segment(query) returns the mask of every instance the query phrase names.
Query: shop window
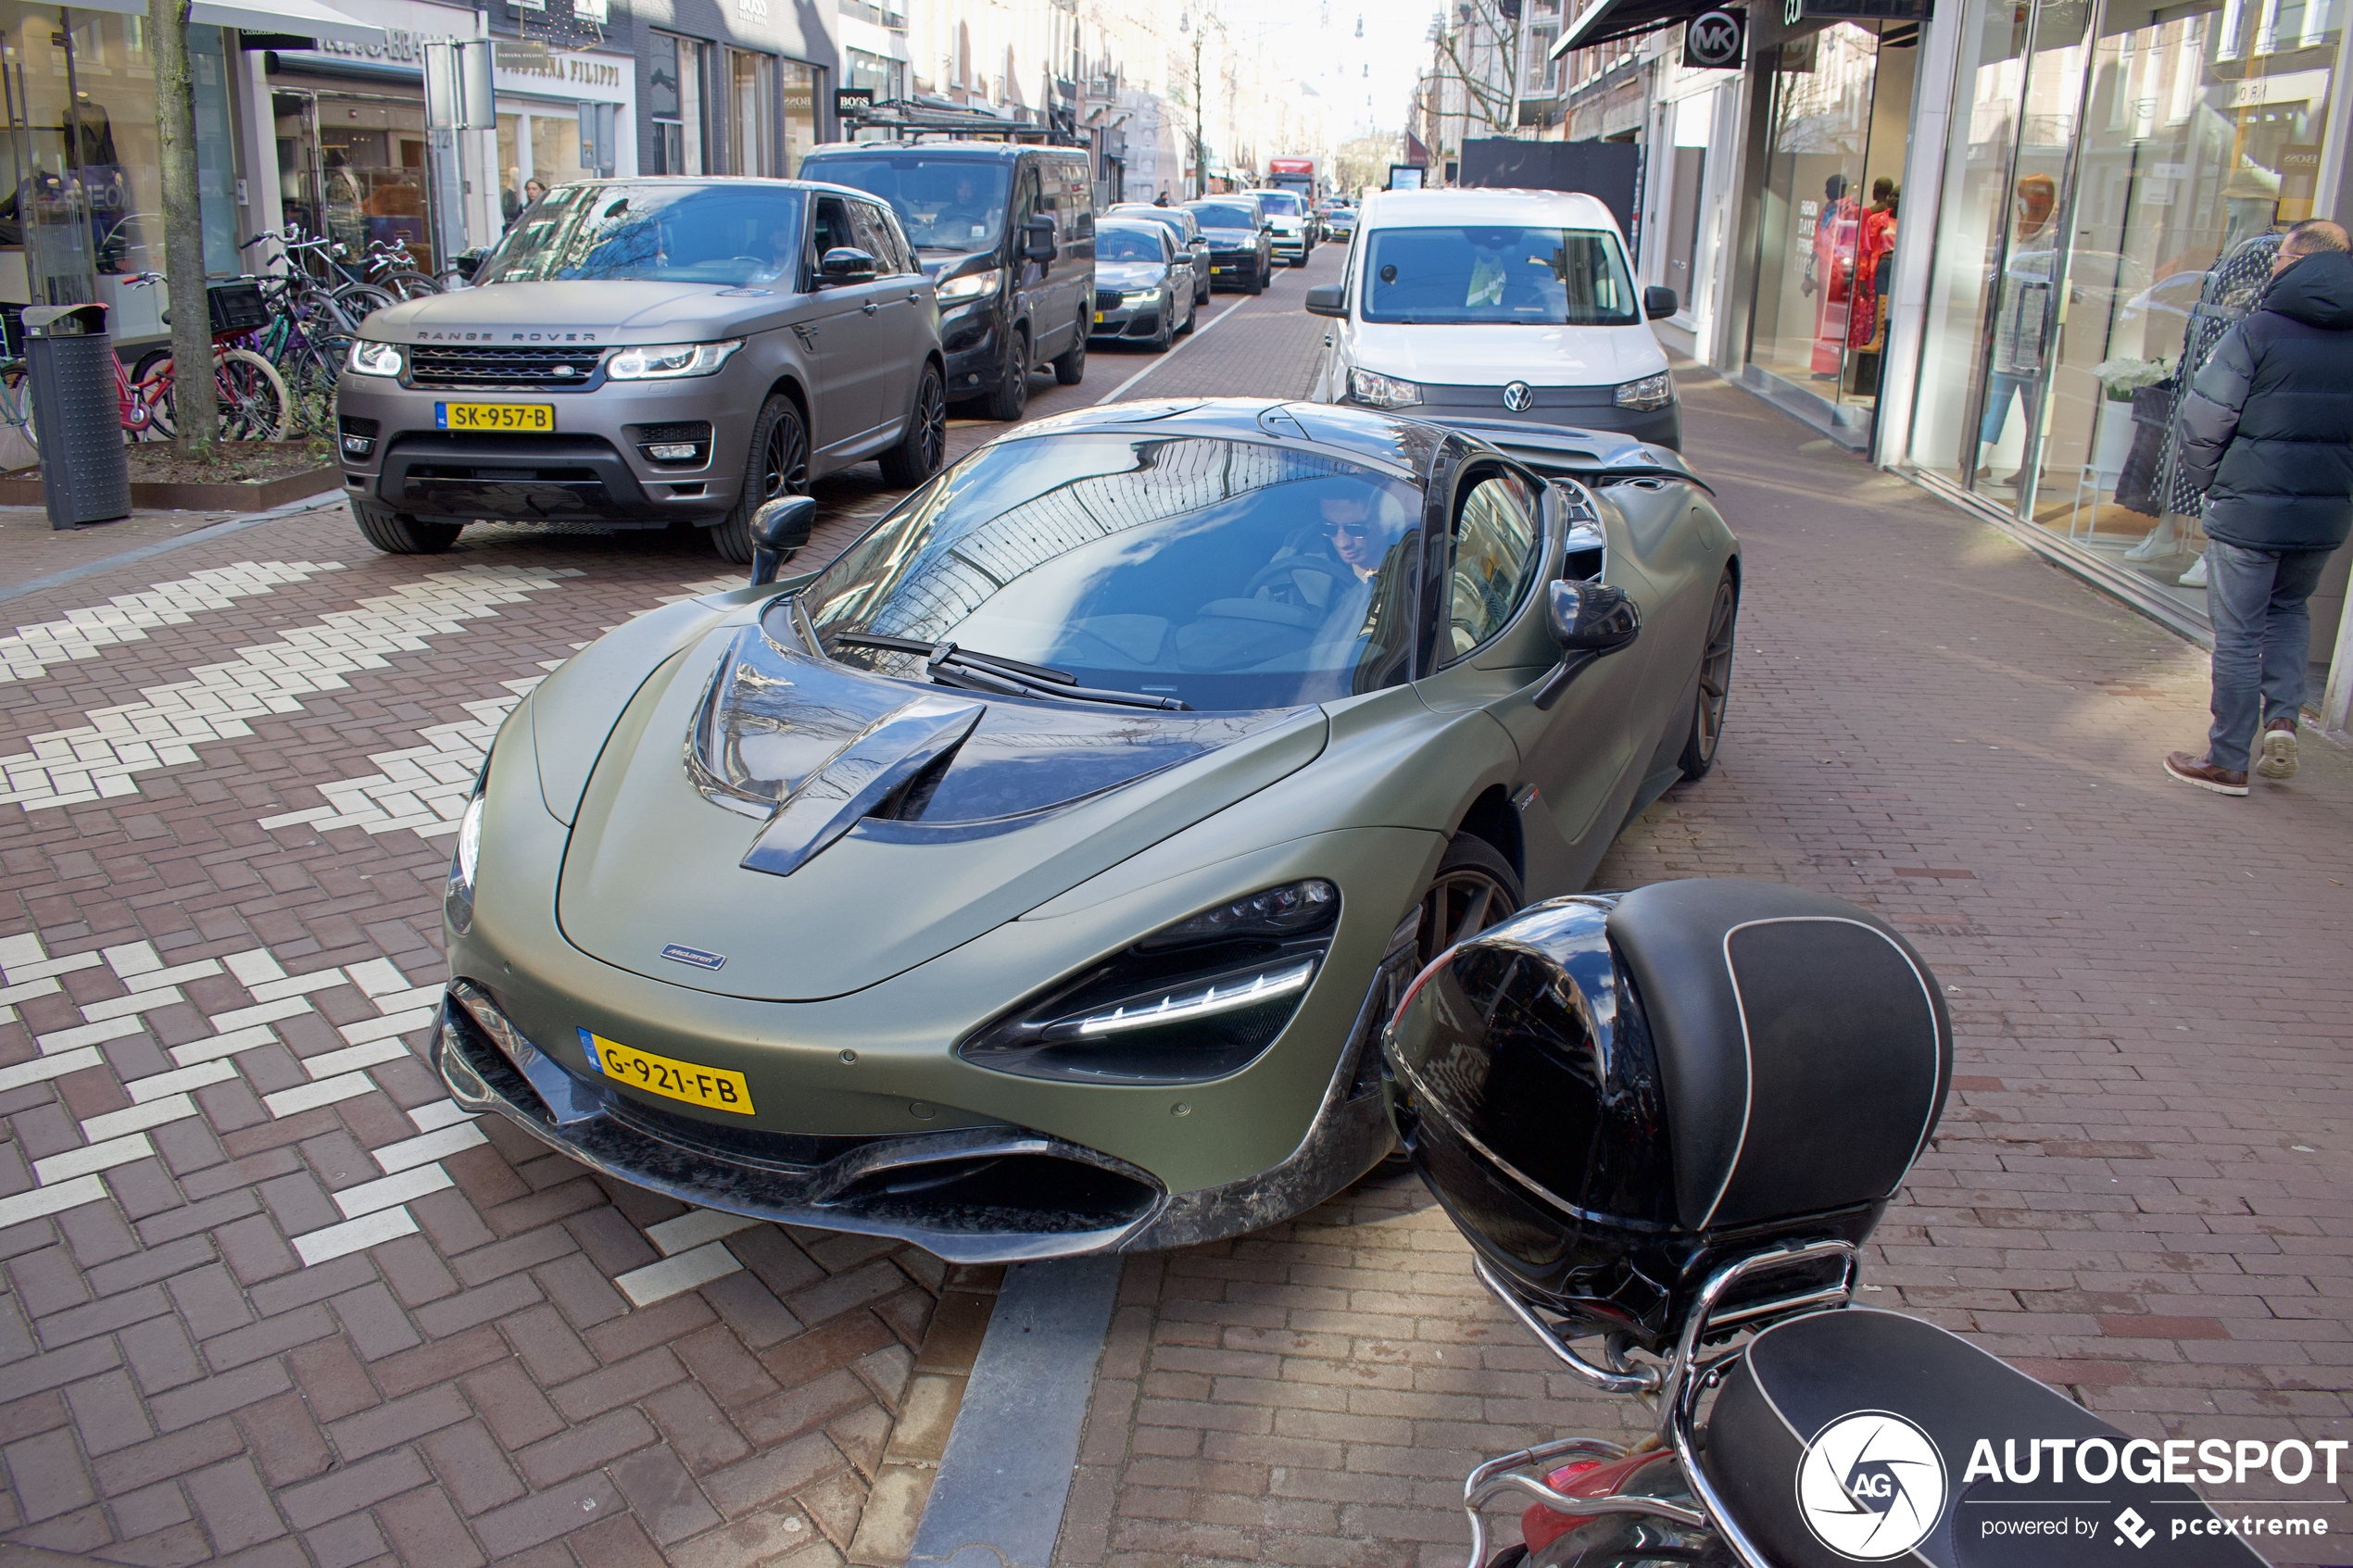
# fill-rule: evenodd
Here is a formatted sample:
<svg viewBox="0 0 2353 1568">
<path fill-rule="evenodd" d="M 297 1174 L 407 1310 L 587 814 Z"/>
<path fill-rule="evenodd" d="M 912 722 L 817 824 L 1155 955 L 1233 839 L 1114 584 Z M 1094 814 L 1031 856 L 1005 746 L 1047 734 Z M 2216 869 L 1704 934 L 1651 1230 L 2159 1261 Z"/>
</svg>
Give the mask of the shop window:
<svg viewBox="0 0 2353 1568">
<path fill-rule="evenodd" d="M 780 122 L 784 139 L 782 172 L 789 177 L 797 173 L 802 157 L 817 144 L 816 98 L 817 69 L 801 62 L 787 60 L 781 63 L 782 84 Z"/>
<path fill-rule="evenodd" d="M 703 173 L 702 115 L 704 45 L 696 41 L 654 32 L 648 48 L 651 60 L 648 110 L 652 134 L 650 172 L 658 175 L 698 176 Z"/>
<path fill-rule="evenodd" d="M 728 163 L 725 173 L 749 176 L 771 176 L 776 173 L 774 132 L 774 56 L 730 48 L 726 50 Z"/>
</svg>

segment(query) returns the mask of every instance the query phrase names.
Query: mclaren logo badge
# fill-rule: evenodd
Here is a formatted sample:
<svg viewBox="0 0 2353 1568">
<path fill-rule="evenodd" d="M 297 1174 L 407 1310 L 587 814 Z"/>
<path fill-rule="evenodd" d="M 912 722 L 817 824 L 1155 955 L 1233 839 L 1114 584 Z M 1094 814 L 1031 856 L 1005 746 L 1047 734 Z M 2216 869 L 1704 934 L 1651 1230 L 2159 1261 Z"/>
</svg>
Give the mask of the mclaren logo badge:
<svg viewBox="0 0 2353 1568">
<path fill-rule="evenodd" d="M 711 972 L 716 972 L 723 968 L 726 960 L 726 956 L 683 945 L 672 944 L 664 947 L 660 953 L 663 958 Z"/>
<path fill-rule="evenodd" d="M 1503 393 L 1504 406 L 1509 410 L 1516 412 L 1527 411 L 1533 404 L 1533 391 L 1525 382 L 1514 381 L 1506 385 Z"/>
</svg>

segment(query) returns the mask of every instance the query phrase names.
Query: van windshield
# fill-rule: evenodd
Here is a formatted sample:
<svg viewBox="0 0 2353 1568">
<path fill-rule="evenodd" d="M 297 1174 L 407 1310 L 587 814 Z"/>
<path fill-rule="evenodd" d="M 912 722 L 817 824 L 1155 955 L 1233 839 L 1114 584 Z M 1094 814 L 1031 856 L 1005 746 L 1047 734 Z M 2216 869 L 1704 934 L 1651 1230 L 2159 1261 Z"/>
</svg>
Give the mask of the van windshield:
<svg viewBox="0 0 2353 1568">
<path fill-rule="evenodd" d="M 1218 204 L 1201 204 L 1189 207 L 1203 230 L 1230 230 L 1255 231 L 1259 225 L 1256 216 L 1251 208 L 1237 205 Z"/>
<path fill-rule="evenodd" d="M 906 154 L 885 156 L 853 155 L 806 160 L 800 171 L 802 179 L 839 182 L 888 201 L 918 251 L 965 254 L 996 248 L 1002 235 L 1011 170 L 1007 162 Z"/>
<path fill-rule="evenodd" d="M 1262 207 L 1270 214 L 1290 217 L 1302 216 L 1303 208 L 1301 197 L 1289 192 L 1270 191 L 1259 193 L 1259 198 Z"/>
<path fill-rule="evenodd" d="M 733 184 L 722 186 L 622 182 L 562 184 L 540 200 L 476 271 L 474 284 L 555 281 L 651 281 L 736 286 L 774 282 L 796 267 L 803 245 L 803 193 L 796 189 Z"/>
<path fill-rule="evenodd" d="M 1614 236 L 1601 232 L 1499 226 L 1373 229 L 1365 264 L 1363 320 L 1371 322 L 1438 324 L 1497 323 L 1632 326 L 1640 322 L 1632 287 Z"/>
</svg>

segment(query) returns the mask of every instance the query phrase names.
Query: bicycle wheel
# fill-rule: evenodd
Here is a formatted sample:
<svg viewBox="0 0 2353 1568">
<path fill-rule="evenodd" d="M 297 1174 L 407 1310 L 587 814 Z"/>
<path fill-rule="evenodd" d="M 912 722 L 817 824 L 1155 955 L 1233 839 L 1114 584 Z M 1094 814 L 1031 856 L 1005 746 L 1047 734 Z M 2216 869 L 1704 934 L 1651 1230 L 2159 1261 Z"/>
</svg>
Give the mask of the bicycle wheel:
<svg viewBox="0 0 2353 1568">
<path fill-rule="evenodd" d="M 276 368 L 260 356 L 245 349 L 230 349 L 215 357 L 216 383 L 220 401 L 222 437 L 243 441 L 277 441 L 286 437 L 291 401 L 287 387 Z"/>
<path fill-rule="evenodd" d="M 38 450 L 38 433 L 34 423 L 30 380 L 21 359 L 0 364 L 0 420 L 21 430 L 28 443 Z"/>
<path fill-rule="evenodd" d="M 363 321 L 373 311 L 390 307 L 398 302 L 388 289 L 371 283 L 349 283 L 331 291 L 331 296 L 343 309 L 355 325 Z"/>
<path fill-rule="evenodd" d="M 378 285 L 393 294 L 398 300 L 405 301 L 441 293 L 441 285 L 432 278 L 413 270 L 396 270 L 378 280 Z"/>
<path fill-rule="evenodd" d="M 295 434 L 326 434 L 333 429 L 333 405 L 340 357 L 331 357 L 322 345 L 308 345 L 279 366 L 292 400 L 290 422 Z"/>
</svg>

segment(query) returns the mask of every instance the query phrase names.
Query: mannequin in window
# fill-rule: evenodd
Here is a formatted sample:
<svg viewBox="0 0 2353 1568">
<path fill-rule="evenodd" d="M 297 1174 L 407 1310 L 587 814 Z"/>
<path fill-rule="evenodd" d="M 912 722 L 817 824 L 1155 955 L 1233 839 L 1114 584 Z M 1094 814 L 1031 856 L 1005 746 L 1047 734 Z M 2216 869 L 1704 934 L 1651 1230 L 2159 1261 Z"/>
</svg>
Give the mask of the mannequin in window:
<svg viewBox="0 0 2353 1568">
<path fill-rule="evenodd" d="M 2057 229 L 2051 220 L 2057 205 L 2057 182 L 2047 173 L 2029 173 L 2017 182 L 2015 202 L 2016 223 L 2002 276 L 1993 281 L 1998 298 L 1985 404 L 1980 428 L 1978 482 L 2014 487 L 2020 473 L 1991 481 L 1991 448 L 2000 441 L 2014 401 L 2025 411 L 2043 362 Z"/>
</svg>

